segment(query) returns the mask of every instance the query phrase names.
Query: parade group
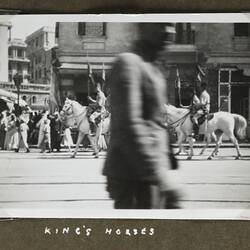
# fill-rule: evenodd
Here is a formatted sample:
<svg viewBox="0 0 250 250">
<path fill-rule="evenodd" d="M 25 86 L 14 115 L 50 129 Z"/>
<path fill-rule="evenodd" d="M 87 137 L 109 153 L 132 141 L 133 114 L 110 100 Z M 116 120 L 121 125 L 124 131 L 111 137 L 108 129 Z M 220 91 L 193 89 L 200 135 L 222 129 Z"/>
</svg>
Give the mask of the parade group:
<svg viewBox="0 0 250 250">
<path fill-rule="evenodd" d="M 47 152 L 49 153 L 55 151 L 60 153 L 61 147 L 67 147 L 70 152 L 74 144 L 72 137 L 72 128 L 66 126 L 63 122 L 62 115 L 57 111 L 52 114 L 45 110 L 33 112 L 27 105 L 21 108 L 16 105 L 13 106 L 16 107 L 11 110 L 7 109 L 1 112 L 0 121 L 0 150 L 12 150 L 18 153 L 20 149 L 25 149 L 28 154 L 30 151 L 30 145 L 35 146 L 41 150 L 41 153 Z M 105 109 L 106 98 L 99 84 L 96 84 L 96 100 L 90 97 L 88 98 L 91 103 L 89 106 L 89 121 L 91 126 L 90 135 L 95 133 L 95 120 Z M 208 112 L 209 110 L 210 97 L 206 89 L 206 85 L 202 83 L 202 89 L 200 97 L 199 99 L 194 90 L 191 102 L 191 105 L 199 102 L 207 104 Z M 194 131 L 198 130 L 197 129 L 196 121 L 193 121 L 194 125 Z"/>
<path fill-rule="evenodd" d="M 49 153 L 55 151 L 60 152 L 61 147 L 67 147 L 70 152 L 73 145 L 72 133 L 77 132 L 73 126 L 73 128 L 65 125 L 62 112 L 56 111 L 52 114 L 48 111 L 45 110 L 34 112 L 27 106 L 21 107 L 15 104 L 12 109 L 7 108 L 7 109 L 1 112 L 0 121 L 0 150 L 12 150 L 18 153 L 20 149 L 24 149 L 28 154 L 30 151 L 30 145 L 35 146 L 41 150 L 41 153 L 47 152 Z M 88 109 L 88 117 L 90 125 L 89 135 L 94 135 L 99 118 L 105 111 L 106 98 L 98 82 L 96 85 L 96 100 L 89 96 L 88 98 L 90 103 Z M 88 147 L 88 140 L 83 141 L 83 146 Z"/>
<path fill-rule="evenodd" d="M 0 148 L 3 150 L 14 150 L 15 152 L 19 152 L 19 150 L 24 148 L 28 154 L 30 151 L 30 145 L 37 145 L 37 147 L 41 149 L 41 152 L 52 152 L 53 150 L 60 151 L 62 145 L 67 146 L 70 150 L 73 145 L 73 141 L 71 135 L 71 131 L 69 127 L 64 127 L 59 117 L 58 111 L 51 115 L 46 111 L 34 112 L 30 112 L 29 108 L 26 106 L 18 117 L 15 112 L 3 111 L 1 114 L 0 141 Z"/>
</svg>

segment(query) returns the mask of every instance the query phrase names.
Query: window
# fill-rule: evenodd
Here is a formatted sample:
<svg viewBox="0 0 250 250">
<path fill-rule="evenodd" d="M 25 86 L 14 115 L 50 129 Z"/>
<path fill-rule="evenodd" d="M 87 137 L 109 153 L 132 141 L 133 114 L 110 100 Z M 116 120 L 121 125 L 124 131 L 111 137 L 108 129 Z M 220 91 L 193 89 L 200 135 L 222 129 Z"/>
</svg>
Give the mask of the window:
<svg viewBox="0 0 250 250">
<path fill-rule="evenodd" d="M 37 101 L 37 100 L 36 96 L 33 96 L 32 98 L 32 102 L 34 105 Z"/>
<path fill-rule="evenodd" d="M 17 71 L 20 72 L 22 71 L 22 64 L 21 63 L 17 63 Z"/>
<path fill-rule="evenodd" d="M 176 26 L 176 39 L 175 39 L 177 44 L 194 44 L 195 42 L 195 32 L 191 24 L 189 23 L 177 23 Z"/>
<path fill-rule="evenodd" d="M 20 57 L 18 58 L 23 57 L 23 50 L 21 49 L 17 49 L 17 56 Z"/>
<path fill-rule="evenodd" d="M 56 22 L 55 31 L 55 38 L 59 38 L 59 22 Z"/>
<path fill-rule="evenodd" d="M 12 49 L 10 48 L 8 48 L 8 53 L 9 57 L 12 57 Z"/>
<path fill-rule="evenodd" d="M 25 95 L 21 98 L 25 101 L 27 100 L 27 97 Z"/>
<path fill-rule="evenodd" d="M 39 43 L 38 38 L 36 38 L 35 42 L 35 46 L 38 47 Z"/>
<path fill-rule="evenodd" d="M 247 23 L 235 23 L 234 26 L 234 35 L 237 36 L 248 36 L 250 35 L 249 28 L 249 24 Z"/>
<path fill-rule="evenodd" d="M 106 35 L 106 31 L 107 27 L 106 28 L 106 23 L 96 22 L 84 22 L 86 23 L 80 22 L 82 23 L 78 23 L 78 35 L 84 35 L 93 37 L 97 37 L 104 36 Z"/>
<path fill-rule="evenodd" d="M 78 25 L 78 35 L 85 35 L 86 33 L 86 23 L 82 22 L 79 22 Z"/>
<path fill-rule="evenodd" d="M 45 42 L 47 46 L 49 45 L 48 32 L 46 32 L 45 35 Z"/>
<path fill-rule="evenodd" d="M 38 75 L 39 80 L 42 76 L 42 71 L 43 70 L 39 69 L 38 74 Z"/>
<path fill-rule="evenodd" d="M 229 81 L 229 71 L 227 70 L 220 70 L 220 76 L 219 74 L 220 77 L 219 82 L 224 83 L 228 83 Z"/>
</svg>

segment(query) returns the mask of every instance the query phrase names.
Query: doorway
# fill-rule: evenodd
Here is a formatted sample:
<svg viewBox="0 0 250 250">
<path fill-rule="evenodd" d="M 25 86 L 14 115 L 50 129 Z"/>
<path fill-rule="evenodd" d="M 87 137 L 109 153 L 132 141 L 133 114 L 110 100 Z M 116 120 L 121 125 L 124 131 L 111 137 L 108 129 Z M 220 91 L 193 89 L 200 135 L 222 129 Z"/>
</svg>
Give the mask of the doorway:
<svg viewBox="0 0 250 250">
<path fill-rule="evenodd" d="M 242 115 L 242 116 L 248 120 L 249 108 L 249 89 L 248 91 L 249 86 L 245 85 L 241 86 L 237 85 L 232 85 L 231 92 L 231 112 L 234 113 Z"/>
</svg>

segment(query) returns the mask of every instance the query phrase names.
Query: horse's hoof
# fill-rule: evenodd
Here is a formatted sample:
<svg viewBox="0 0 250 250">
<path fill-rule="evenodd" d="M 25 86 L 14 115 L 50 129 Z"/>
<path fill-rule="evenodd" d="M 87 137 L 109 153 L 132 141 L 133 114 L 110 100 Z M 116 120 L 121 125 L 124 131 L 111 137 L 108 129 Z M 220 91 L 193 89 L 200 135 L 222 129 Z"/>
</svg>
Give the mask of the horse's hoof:
<svg viewBox="0 0 250 250">
<path fill-rule="evenodd" d="M 75 155 L 72 155 L 71 158 L 75 158 Z"/>
<path fill-rule="evenodd" d="M 173 155 L 180 155 L 180 152 L 178 152 Z"/>
<path fill-rule="evenodd" d="M 95 159 L 99 158 L 99 156 L 97 153 L 94 158 L 97 158 Z"/>
<path fill-rule="evenodd" d="M 236 155 L 235 160 L 239 160 L 241 156 L 237 156 Z"/>
<path fill-rule="evenodd" d="M 187 160 L 191 160 L 192 158 L 190 155 L 187 159 Z"/>
<path fill-rule="evenodd" d="M 212 160 L 212 157 L 210 156 L 206 159 L 208 160 Z"/>
</svg>

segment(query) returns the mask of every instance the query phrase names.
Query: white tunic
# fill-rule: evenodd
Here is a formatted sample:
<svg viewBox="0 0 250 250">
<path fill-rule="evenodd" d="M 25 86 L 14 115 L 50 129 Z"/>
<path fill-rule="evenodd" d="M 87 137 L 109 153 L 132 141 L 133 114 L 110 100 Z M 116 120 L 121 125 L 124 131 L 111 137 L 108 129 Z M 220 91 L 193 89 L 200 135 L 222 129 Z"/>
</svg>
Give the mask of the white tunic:
<svg viewBox="0 0 250 250">
<path fill-rule="evenodd" d="M 210 96 L 206 90 L 205 90 L 201 93 L 200 97 L 200 101 L 201 103 L 206 105 L 207 111 L 210 112 Z"/>
</svg>

